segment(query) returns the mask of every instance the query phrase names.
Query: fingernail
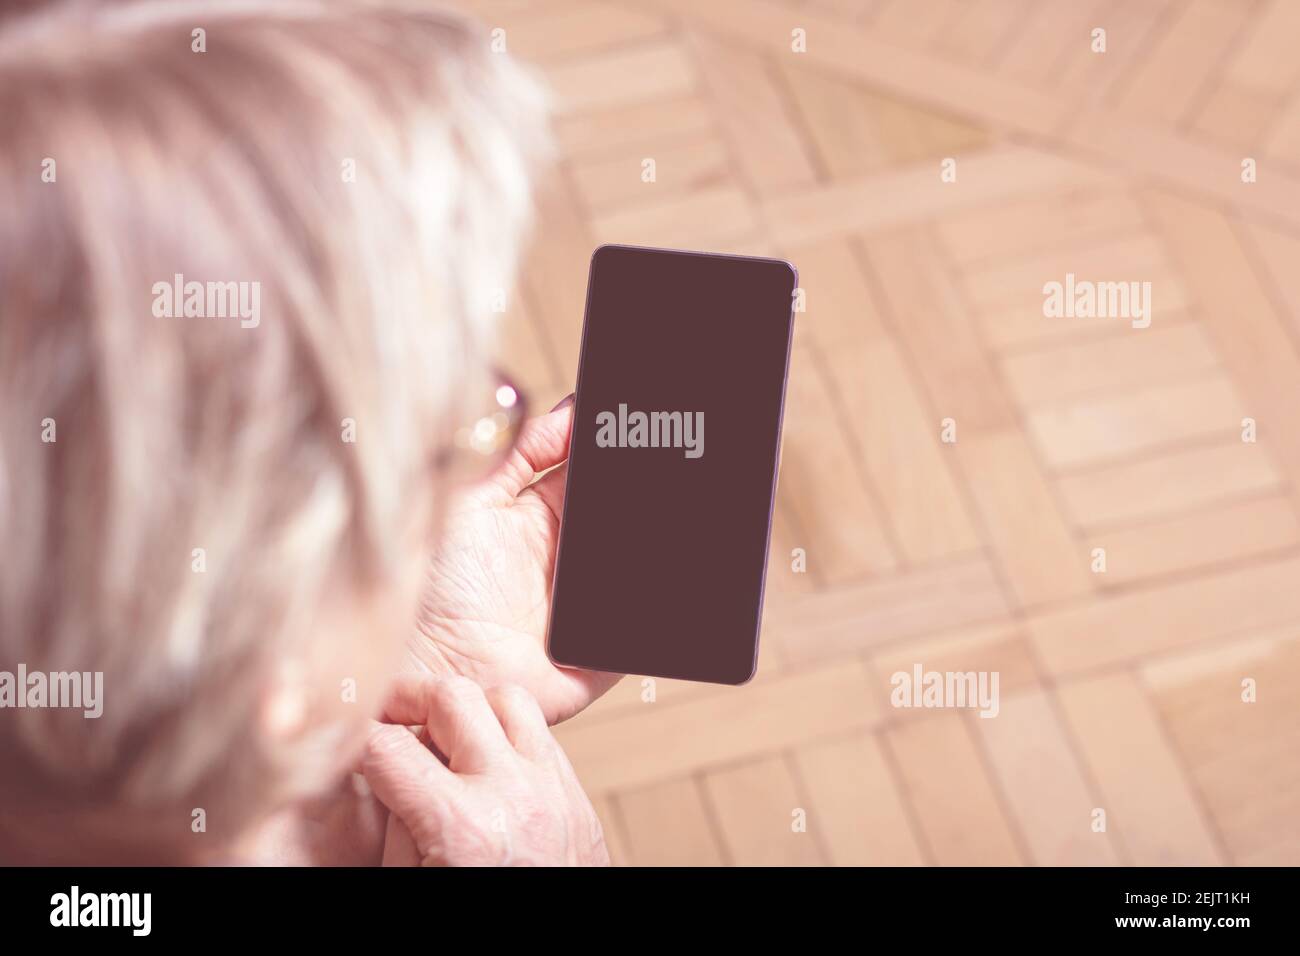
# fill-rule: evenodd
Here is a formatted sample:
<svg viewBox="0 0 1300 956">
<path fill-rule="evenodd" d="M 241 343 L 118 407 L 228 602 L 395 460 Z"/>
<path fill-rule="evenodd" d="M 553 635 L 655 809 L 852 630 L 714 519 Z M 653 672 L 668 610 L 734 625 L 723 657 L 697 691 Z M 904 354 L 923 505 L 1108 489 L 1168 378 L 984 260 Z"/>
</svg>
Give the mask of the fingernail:
<svg viewBox="0 0 1300 956">
<path fill-rule="evenodd" d="M 575 400 L 575 393 L 570 393 L 551 409 L 551 414 L 573 404 Z"/>
</svg>

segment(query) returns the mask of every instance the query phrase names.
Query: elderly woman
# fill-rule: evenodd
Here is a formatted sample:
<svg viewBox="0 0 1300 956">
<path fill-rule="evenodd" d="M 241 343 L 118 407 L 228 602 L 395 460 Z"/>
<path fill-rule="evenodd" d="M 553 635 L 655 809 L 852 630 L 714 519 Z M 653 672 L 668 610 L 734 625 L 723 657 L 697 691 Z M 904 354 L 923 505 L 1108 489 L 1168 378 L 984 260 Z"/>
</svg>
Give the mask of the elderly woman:
<svg viewBox="0 0 1300 956">
<path fill-rule="evenodd" d="M 310 0 L 256 4 L 209 2 L 29 3 L 0 19 L 0 671 L 102 676 L 98 717 L 48 696 L 0 707 L 0 861 L 33 863 L 313 861 L 602 863 L 607 860 L 598 820 L 547 727 L 579 711 L 617 678 L 555 669 L 542 647 L 571 413 L 567 406 L 524 423 L 520 393 L 490 373 L 492 301 L 510 284 L 544 123 L 537 90 L 480 30 L 427 6 Z"/>
</svg>

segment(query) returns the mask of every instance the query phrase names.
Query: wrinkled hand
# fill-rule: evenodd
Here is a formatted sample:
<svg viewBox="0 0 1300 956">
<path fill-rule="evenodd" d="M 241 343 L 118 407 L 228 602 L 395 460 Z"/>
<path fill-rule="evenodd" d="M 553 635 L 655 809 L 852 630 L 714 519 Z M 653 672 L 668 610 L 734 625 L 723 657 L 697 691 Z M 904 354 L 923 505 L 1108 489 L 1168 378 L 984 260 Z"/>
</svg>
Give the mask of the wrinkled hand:
<svg viewBox="0 0 1300 956">
<path fill-rule="evenodd" d="M 416 632 L 409 646 L 419 667 L 436 675 L 452 673 L 468 677 L 485 686 L 507 683 L 519 684 L 534 696 L 549 724 L 557 723 L 578 713 L 617 682 L 620 675 L 560 668 L 550 662 L 544 648 L 557 541 L 567 470 L 566 459 L 573 414 L 572 404 L 527 422 L 517 447 L 501 469 L 488 480 L 462 493 L 448 513 L 442 543 L 428 565 Z M 537 475 L 555 469 L 536 481 Z"/>
<path fill-rule="evenodd" d="M 375 795 L 390 811 L 383 857 L 384 865 L 608 865 L 609 859 L 597 816 L 531 694 L 514 684 L 483 690 L 468 678 L 404 675 L 393 688 L 381 723 L 374 726 L 363 762 L 363 773 Z M 421 726 L 428 740 L 446 759 L 445 764 L 407 726 Z"/>
</svg>

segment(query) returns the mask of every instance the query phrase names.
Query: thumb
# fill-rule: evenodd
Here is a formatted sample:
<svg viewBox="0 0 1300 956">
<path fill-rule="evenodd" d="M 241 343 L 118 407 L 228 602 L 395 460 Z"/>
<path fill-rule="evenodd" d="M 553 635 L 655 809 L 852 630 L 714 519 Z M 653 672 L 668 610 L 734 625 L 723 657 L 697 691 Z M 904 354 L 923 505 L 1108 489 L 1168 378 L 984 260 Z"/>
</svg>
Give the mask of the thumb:
<svg viewBox="0 0 1300 956">
<path fill-rule="evenodd" d="M 562 514 L 563 504 L 567 481 L 568 466 L 567 462 L 547 474 L 528 489 L 543 500 L 557 520 Z"/>
<path fill-rule="evenodd" d="M 515 447 L 498 473 L 497 482 L 511 497 L 515 497 L 540 474 L 562 463 L 567 458 L 574 413 L 573 398 L 571 394 L 547 414 L 531 419 L 525 424 Z"/>
</svg>

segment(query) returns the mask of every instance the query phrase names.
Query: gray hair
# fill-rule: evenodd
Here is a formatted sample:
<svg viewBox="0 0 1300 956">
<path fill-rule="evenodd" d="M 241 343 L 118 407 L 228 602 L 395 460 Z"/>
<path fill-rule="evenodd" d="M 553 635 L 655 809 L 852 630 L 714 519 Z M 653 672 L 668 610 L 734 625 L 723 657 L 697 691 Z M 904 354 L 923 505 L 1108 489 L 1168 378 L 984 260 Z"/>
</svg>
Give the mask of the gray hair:
<svg viewBox="0 0 1300 956">
<path fill-rule="evenodd" d="M 489 295 L 509 284 L 529 210 L 530 170 L 545 141 L 540 89 L 471 23 L 423 4 L 344 2 L 202 2 L 49 3 L 0 26 L 0 333 L 0 668 L 104 672 L 104 714 L 96 721 L 62 709 L 0 709 L 0 815 L 27 829 L 37 821 L 117 848 L 162 856 L 191 832 L 191 808 L 205 807 L 210 828 L 232 837 L 270 808 L 329 784 L 401 645 L 421 549 L 438 519 L 437 480 L 429 471 L 468 376 L 490 349 Z M 257 289 L 257 322 L 158 307 L 164 290 L 214 282 L 225 302 L 239 289 Z M 269 735 L 263 708 L 270 687 L 303 687 L 302 729 Z M 340 704 L 345 680 L 360 684 L 362 706 Z M 381 634 L 364 625 L 389 615 L 394 625 Z"/>
</svg>

